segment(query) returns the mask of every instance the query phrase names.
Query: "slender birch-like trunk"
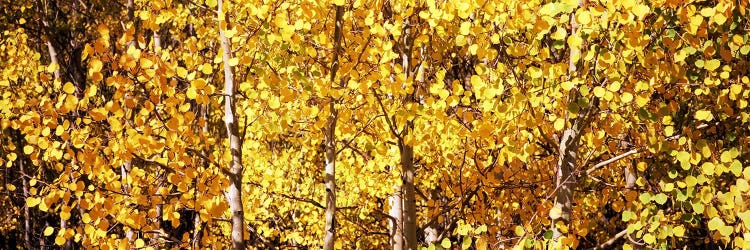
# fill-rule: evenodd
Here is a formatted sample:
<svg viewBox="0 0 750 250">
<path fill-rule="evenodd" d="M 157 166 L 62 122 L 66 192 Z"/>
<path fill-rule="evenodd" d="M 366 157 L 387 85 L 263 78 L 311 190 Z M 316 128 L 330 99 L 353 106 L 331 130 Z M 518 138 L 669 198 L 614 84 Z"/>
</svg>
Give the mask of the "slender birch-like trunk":
<svg viewBox="0 0 750 250">
<path fill-rule="evenodd" d="M 560 213 L 556 218 L 552 218 L 552 225 L 553 237 L 551 243 L 555 247 L 559 245 L 559 241 L 564 233 L 561 227 L 569 228 L 572 211 L 572 206 L 573 192 L 578 179 L 572 174 L 576 167 L 579 154 L 579 145 L 581 134 L 586 124 L 585 117 L 587 112 L 582 110 L 569 119 L 571 122 L 571 126 L 564 130 L 559 143 L 558 162 L 555 171 L 555 177 L 556 189 L 553 209 L 559 209 Z M 569 66 L 568 73 L 571 78 L 575 76 L 577 69 L 576 63 L 581 53 L 579 49 L 571 47 L 569 55 Z M 575 89 L 570 91 L 569 102 L 577 102 L 580 97 L 579 91 Z M 571 15 L 571 35 L 577 35 L 577 30 L 578 26 L 575 21 L 575 15 Z M 583 4 L 581 0 L 579 0 L 579 7 Z"/>
<path fill-rule="evenodd" d="M 336 182 L 335 178 L 336 148 L 336 126 L 338 115 L 335 105 L 336 100 L 332 96 L 329 100 L 329 109 L 330 113 L 324 133 L 325 137 L 325 177 L 326 199 L 324 249 L 329 250 L 334 249 L 336 237 L 336 222 L 335 218 L 336 208 Z M 344 6 L 336 6 L 334 36 L 334 49 L 330 79 L 332 88 L 336 80 L 336 74 L 339 67 L 339 55 L 341 52 L 341 46 L 343 22 L 343 18 Z"/>
<path fill-rule="evenodd" d="M 401 153 L 400 158 L 402 170 L 402 187 L 404 235 L 405 239 L 405 249 L 412 250 L 416 250 L 417 246 L 416 231 L 417 231 L 416 220 L 416 199 L 414 179 L 415 175 L 415 169 L 413 160 L 414 156 L 413 146 L 406 141 L 406 137 L 411 133 L 414 128 L 413 121 L 407 121 L 401 133 L 402 135 L 399 145 Z M 411 23 L 408 17 L 404 24 L 403 39 L 401 56 L 402 62 L 402 67 L 407 80 L 410 76 L 411 63 L 411 55 L 413 43 L 412 36 Z M 407 95 L 405 103 L 414 103 L 414 93 Z"/>
<path fill-rule="evenodd" d="M 229 140 L 229 148 L 232 158 L 228 173 L 231 182 L 229 187 L 225 194 L 227 200 L 229 204 L 232 215 L 232 223 L 231 238 L 234 249 L 245 249 L 244 234 L 244 215 L 241 192 L 243 168 L 242 161 L 242 154 L 237 121 L 235 113 L 235 89 L 232 69 L 229 63 L 231 56 L 231 46 L 229 38 L 225 34 L 225 16 L 223 8 L 223 0 L 217 0 L 218 12 L 219 36 L 221 47 L 223 61 L 224 79 L 224 119 L 226 128 L 227 136 Z"/>
<path fill-rule="evenodd" d="M 400 250 L 404 249 L 404 240 L 403 217 L 403 207 L 401 189 L 398 185 L 394 185 L 395 192 L 389 197 L 390 206 L 391 206 L 389 214 L 392 218 L 390 223 L 391 233 L 391 244 L 393 250 Z"/>
<path fill-rule="evenodd" d="M 413 121 L 407 121 L 399 134 L 394 134 L 398 141 L 400 156 L 401 173 L 402 183 L 401 187 L 395 187 L 395 193 L 389 198 L 391 202 L 391 208 L 390 215 L 392 218 L 391 226 L 392 234 L 391 243 L 394 250 L 406 249 L 411 250 L 417 249 L 416 228 L 416 199 L 414 182 L 415 170 L 413 162 L 413 146 L 406 140 L 414 127 Z M 404 23 L 403 27 L 400 56 L 402 69 L 406 79 L 410 78 L 410 65 L 413 42 L 412 38 L 410 22 L 408 18 Z M 414 93 L 407 94 L 404 100 L 404 105 L 414 102 Z"/>
<path fill-rule="evenodd" d="M 29 189 L 30 189 L 28 181 L 26 177 L 26 173 L 23 158 L 24 155 L 21 149 L 23 147 L 16 147 L 18 152 L 17 153 L 18 156 L 16 160 L 19 167 L 20 174 L 21 174 L 23 194 L 24 199 L 29 198 Z M 30 211 L 29 207 L 25 203 L 23 208 L 24 218 L 24 247 L 27 249 L 31 249 L 31 232 L 32 228 L 31 224 Z M 20 135 L 13 135 L 19 137 L 17 141 L 20 141 Z"/>
</svg>

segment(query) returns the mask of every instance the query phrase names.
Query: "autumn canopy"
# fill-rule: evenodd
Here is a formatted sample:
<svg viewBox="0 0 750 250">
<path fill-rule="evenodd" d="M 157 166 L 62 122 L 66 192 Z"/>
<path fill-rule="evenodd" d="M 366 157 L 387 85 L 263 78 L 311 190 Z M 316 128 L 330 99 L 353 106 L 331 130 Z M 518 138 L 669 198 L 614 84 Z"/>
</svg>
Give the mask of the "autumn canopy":
<svg viewBox="0 0 750 250">
<path fill-rule="evenodd" d="M 262 0 L 0 0 L 0 245 L 28 249 L 187 249 L 499 249 L 503 248 L 558 249 L 620 248 L 625 249 L 750 249 L 750 169 L 750 5 L 747 0 L 526 0 Z"/>
</svg>

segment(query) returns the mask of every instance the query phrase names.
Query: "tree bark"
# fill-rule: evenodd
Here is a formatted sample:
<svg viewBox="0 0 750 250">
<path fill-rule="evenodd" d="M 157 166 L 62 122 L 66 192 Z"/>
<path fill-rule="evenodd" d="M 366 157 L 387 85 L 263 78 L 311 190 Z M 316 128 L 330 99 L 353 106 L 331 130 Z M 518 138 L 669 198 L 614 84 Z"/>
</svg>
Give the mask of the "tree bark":
<svg viewBox="0 0 750 250">
<path fill-rule="evenodd" d="M 21 149 L 24 147 L 17 146 L 17 162 L 21 176 L 24 202 L 29 196 L 29 184 L 26 177 L 26 173 L 23 158 L 24 155 Z M 25 249 L 32 249 L 31 242 L 31 232 L 32 228 L 30 214 L 30 210 L 28 206 L 24 203 L 24 207 L 23 211 L 24 215 L 24 245 Z M 17 141 L 21 140 L 20 132 L 19 134 L 14 135 L 18 137 Z"/>
<path fill-rule="evenodd" d="M 552 225 L 553 237 L 551 243 L 554 247 L 558 246 L 560 239 L 564 233 L 558 225 L 567 228 L 569 225 L 572 212 L 572 205 L 573 193 L 577 179 L 573 174 L 577 163 L 579 152 L 579 143 L 582 130 L 585 122 L 584 119 L 587 112 L 581 110 L 571 118 L 571 127 L 564 130 L 559 143 L 558 162 L 555 171 L 555 175 L 556 189 L 553 209 L 559 209 L 560 213 L 558 218 L 552 218 Z M 568 75 L 573 78 L 577 70 L 576 62 L 581 53 L 579 49 L 570 47 Z M 578 91 L 575 89 L 570 92 L 569 102 L 577 103 L 580 96 Z M 571 35 L 576 35 L 578 26 L 575 21 L 575 15 L 572 13 L 570 22 L 571 24 Z M 581 0 L 579 0 L 579 7 L 583 4 Z"/>
<path fill-rule="evenodd" d="M 53 71 L 53 74 L 55 78 L 55 80 L 61 80 L 61 75 L 59 70 L 60 66 L 59 62 L 57 58 L 57 53 L 51 41 L 47 41 L 46 43 L 48 51 L 51 61 L 51 63 L 56 65 L 57 68 Z"/>
<path fill-rule="evenodd" d="M 403 184 L 402 188 L 403 196 L 403 214 L 405 249 L 412 250 L 416 250 L 417 248 L 416 229 L 417 231 L 416 222 L 416 206 L 414 180 L 414 175 L 415 171 L 413 163 L 413 147 L 405 144 L 402 145 L 401 158 Z M 406 126 L 412 127 L 414 125 L 410 124 Z"/>
<path fill-rule="evenodd" d="M 403 207 L 401 195 L 401 187 L 397 185 L 394 185 L 394 192 L 389 198 L 391 209 L 390 207 L 389 215 L 392 217 L 390 225 L 391 229 L 391 245 L 393 250 L 404 250 L 404 239 L 403 216 Z"/>
<path fill-rule="evenodd" d="M 414 127 L 413 121 L 407 121 L 402 132 L 402 136 L 399 143 L 401 153 L 400 158 L 402 170 L 402 181 L 403 217 L 405 244 L 405 249 L 412 250 L 416 250 L 417 246 L 416 231 L 417 231 L 416 220 L 416 199 L 414 182 L 415 172 L 413 161 L 413 146 L 405 139 L 412 131 Z M 411 24 L 408 18 L 404 23 L 403 40 L 401 56 L 402 62 L 402 68 L 406 76 L 405 79 L 409 78 L 411 55 L 413 43 L 411 31 Z M 414 97 L 416 90 L 412 93 L 406 95 L 406 104 L 414 102 Z"/>
<path fill-rule="evenodd" d="M 412 250 L 417 249 L 416 228 L 416 199 L 414 183 L 414 179 L 415 171 L 413 163 L 413 146 L 409 144 L 406 139 L 410 132 L 414 129 L 413 121 L 407 121 L 400 132 L 393 131 L 394 135 L 398 141 L 400 154 L 401 176 L 402 183 L 401 187 L 396 186 L 394 194 L 389 198 L 391 201 L 391 209 L 390 214 L 393 219 L 391 223 L 392 238 L 391 239 L 392 249 L 397 250 L 405 249 Z M 401 48 L 400 53 L 401 65 L 405 76 L 405 80 L 409 78 L 411 55 L 413 43 L 411 31 L 411 25 L 408 17 L 404 22 L 403 26 L 402 39 L 399 43 Z M 404 99 L 404 105 L 414 102 L 414 93 L 409 94 L 407 93 Z M 395 77 L 392 76 L 390 80 L 395 81 Z"/>
<path fill-rule="evenodd" d="M 224 74 L 224 118 L 226 129 L 232 160 L 229 167 L 228 176 L 231 182 L 229 187 L 225 194 L 232 214 L 232 225 L 231 238 L 234 249 L 245 249 L 244 234 L 244 215 L 241 192 L 243 167 L 242 162 L 242 155 L 234 102 L 235 89 L 232 69 L 229 63 L 231 56 L 231 46 L 230 41 L 225 34 L 223 26 L 225 16 L 223 12 L 223 0 L 218 0 L 218 11 L 219 35 L 222 53 Z"/>
<path fill-rule="evenodd" d="M 335 177 L 336 147 L 336 135 L 337 111 L 335 107 L 335 100 L 332 96 L 329 100 L 329 109 L 330 113 L 324 133 L 325 135 L 325 148 L 326 152 L 325 157 L 325 177 L 326 199 L 325 224 L 324 249 L 331 250 L 335 248 L 336 232 L 336 222 L 335 218 L 336 206 L 336 183 Z M 341 48 L 344 6 L 336 6 L 334 37 L 334 50 L 330 76 L 331 88 L 335 82 L 337 70 L 339 67 L 339 55 Z"/>
<path fill-rule="evenodd" d="M 553 240 L 556 244 L 563 233 L 556 224 L 561 223 L 567 227 L 569 223 L 572 210 L 573 189 L 576 182 L 576 177 L 572 176 L 572 172 L 577 162 L 579 143 L 579 131 L 573 128 L 570 128 L 565 130 L 561 139 L 560 143 L 558 161 L 556 172 L 556 186 L 557 190 L 555 193 L 554 208 L 561 210 L 560 217 L 553 218 Z"/>
</svg>

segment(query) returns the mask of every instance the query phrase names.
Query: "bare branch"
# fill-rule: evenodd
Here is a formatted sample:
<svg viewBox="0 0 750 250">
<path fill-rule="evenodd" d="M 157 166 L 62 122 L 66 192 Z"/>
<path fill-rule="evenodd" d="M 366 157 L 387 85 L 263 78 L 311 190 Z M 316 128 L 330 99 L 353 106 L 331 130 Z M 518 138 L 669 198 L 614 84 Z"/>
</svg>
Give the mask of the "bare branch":
<svg viewBox="0 0 750 250">
<path fill-rule="evenodd" d="M 618 240 L 623 237 L 627 234 L 627 229 L 623 230 L 618 233 L 610 239 L 605 242 L 594 248 L 592 249 L 608 249 Z"/>
<path fill-rule="evenodd" d="M 588 175 L 592 173 L 598 169 L 618 160 L 626 157 L 630 155 L 638 153 L 638 149 L 633 149 L 624 153 L 601 162 L 595 165 L 591 168 L 586 171 L 587 176 Z"/>
</svg>

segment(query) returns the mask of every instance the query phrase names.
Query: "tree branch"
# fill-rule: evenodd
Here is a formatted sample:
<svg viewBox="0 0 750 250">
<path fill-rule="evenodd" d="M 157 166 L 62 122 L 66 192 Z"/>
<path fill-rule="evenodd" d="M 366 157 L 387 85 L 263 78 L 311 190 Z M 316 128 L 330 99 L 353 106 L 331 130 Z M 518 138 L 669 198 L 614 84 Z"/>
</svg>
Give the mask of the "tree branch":
<svg viewBox="0 0 750 250">
<path fill-rule="evenodd" d="M 592 173 L 598 169 L 618 160 L 626 157 L 630 155 L 638 153 L 638 149 L 633 149 L 624 153 L 601 162 L 595 165 L 591 168 L 586 171 L 587 176 L 588 175 Z"/>
<path fill-rule="evenodd" d="M 396 127 L 395 126 L 391 121 L 388 116 L 388 114 L 384 106 L 380 97 L 377 93 L 377 91 L 374 91 L 374 95 L 380 106 L 384 116 L 387 124 L 392 134 L 400 141 L 401 139 L 400 133 L 398 132 Z"/>
<path fill-rule="evenodd" d="M 618 233 L 610 239 L 596 247 L 591 249 L 608 249 L 618 240 L 623 237 L 627 234 L 627 229 L 626 229 L 624 230 L 623 230 Z"/>
</svg>

